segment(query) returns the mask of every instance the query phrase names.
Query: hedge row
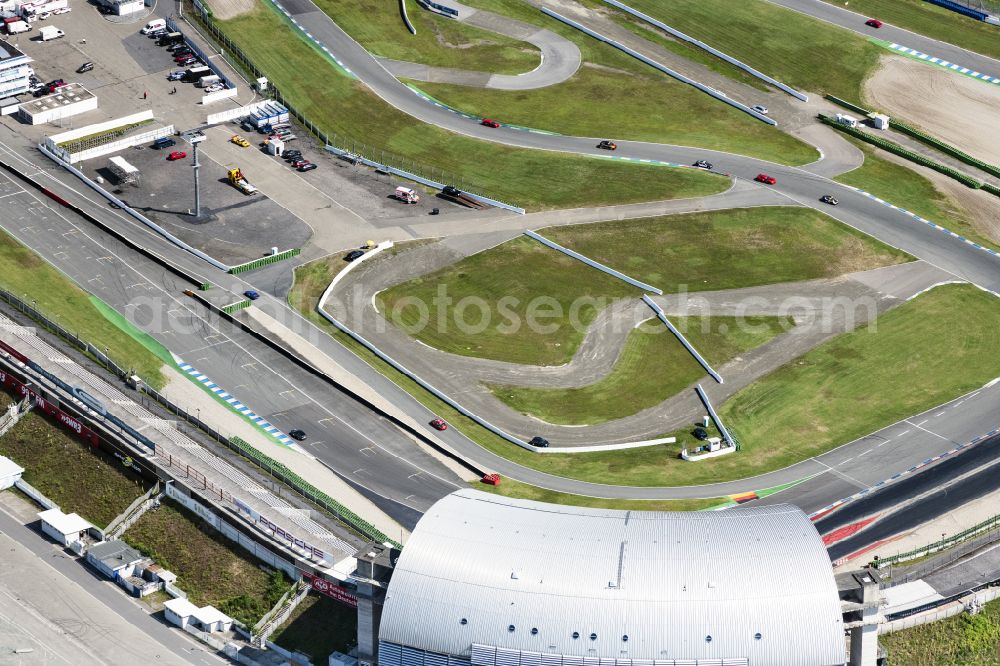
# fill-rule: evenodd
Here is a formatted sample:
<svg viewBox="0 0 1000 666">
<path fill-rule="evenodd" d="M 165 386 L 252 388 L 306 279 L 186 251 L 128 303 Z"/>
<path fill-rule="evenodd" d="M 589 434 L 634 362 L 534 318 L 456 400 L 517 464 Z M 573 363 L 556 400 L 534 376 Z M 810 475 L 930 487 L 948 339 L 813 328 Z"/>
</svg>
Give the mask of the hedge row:
<svg viewBox="0 0 1000 666">
<path fill-rule="evenodd" d="M 990 193 L 997 196 L 1000 196 L 1000 187 L 995 186 L 989 183 L 983 183 L 981 189 Z"/>
<path fill-rule="evenodd" d="M 380 543 L 391 543 L 399 547 L 398 543 L 392 540 L 373 525 L 366 521 L 349 509 L 318 489 L 281 463 L 267 456 L 241 438 L 234 436 L 229 438 L 229 443 L 242 454 L 272 474 L 279 477 L 287 483 L 295 490 L 305 497 L 325 506 L 331 511 L 335 512 L 340 520 L 351 526 L 364 536 Z"/>
<path fill-rule="evenodd" d="M 1000 168 L 982 161 L 963 152 L 959 149 L 898 120 L 890 119 L 890 127 L 909 135 L 926 144 L 965 163 L 969 164 L 1000 178 Z"/>
<path fill-rule="evenodd" d="M 963 152 L 959 149 L 906 123 L 891 117 L 889 123 L 891 127 L 911 136 L 925 144 L 995 176 L 1000 177 L 1000 167 L 984 162 Z M 825 95 L 827 99 L 837 104 L 867 116 L 870 112 L 862 107 L 832 95 Z"/>
<path fill-rule="evenodd" d="M 837 97 L 827 94 L 825 98 L 839 105 L 866 116 L 871 112 L 857 105 Z"/>
<path fill-rule="evenodd" d="M 961 172 L 910 150 L 896 143 L 872 135 L 867 132 L 838 123 L 835 119 L 821 114 L 819 117 L 821 121 L 842 131 L 881 148 L 946 175 L 964 184 L 973 189 L 981 189 L 983 183 Z"/>
</svg>

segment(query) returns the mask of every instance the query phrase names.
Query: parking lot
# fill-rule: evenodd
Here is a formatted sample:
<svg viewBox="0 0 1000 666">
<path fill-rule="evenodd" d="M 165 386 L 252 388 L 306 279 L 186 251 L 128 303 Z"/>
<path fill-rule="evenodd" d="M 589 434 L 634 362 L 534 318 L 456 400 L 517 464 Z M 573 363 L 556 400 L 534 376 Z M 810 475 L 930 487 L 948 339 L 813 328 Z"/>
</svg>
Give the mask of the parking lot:
<svg viewBox="0 0 1000 666">
<path fill-rule="evenodd" d="M 258 154 L 266 160 L 282 166 L 283 172 L 303 178 L 313 189 L 331 196 L 341 205 L 378 227 L 398 226 L 405 218 L 420 218 L 428 216 L 433 208 L 439 208 L 438 215 L 454 215 L 470 210 L 435 196 L 438 192 L 390 174 L 380 173 L 369 167 L 354 164 L 324 150 L 321 142 L 293 124 L 292 129 L 298 139 L 287 144 L 286 149 L 301 151 L 304 158 L 318 165 L 318 169 L 300 174 L 284 160 L 265 154 L 259 145 L 266 136 L 255 132 L 248 132 L 234 123 L 228 123 L 212 130 L 210 134 L 225 140 L 233 134 L 239 134 L 251 142 L 251 148 L 241 149 L 229 146 L 226 152 L 234 159 L 240 159 L 249 164 L 258 163 Z M 405 204 L 393 196 L 396 186 L 412 187 L 420 194 L 420 203 Z"/>
<path fill-rule="evenodd" d="M 121 187 L 107 169 L 111 154 L 78 164 L 89 177 L 102 177 L 108 190 L 121 190 L 120 197 L 187 242 L 228 264 L 247 262 L 277 248 L 304 247 L 312 239 L 311 255 L 340 250 L 348 239 L 381 237 L 401 239 L 423 235 L 415 228 L 444 216 L 456 222 L 465 216 L 481 219 L 485 211 L 473 211 L 435 196 L 436 192 L 400 178 L 350 163 L 326 152 L 320 142 L 295 125 L 291 128 L 298 138 L 287 146 L 300 151 L 319 168 L 301 174 L 283 160 L 266 154 L 259 146 L 265 135 L 242 130 L 237 121 L 208 129 L 209 140 L 201 146 L 202 217 L 195 219 L 191 157 L 168 163 L 165 154 L 144 147 L 119 154 L 141 171 L 140 185 Z M 206 115 L 260 99 L 191 26 L 180 23 L 184 36 L 208 54 L 211 63 L 239 85 L 239 97 L 206 105 L 200 104 L 204 90 L 191 83 L 167 80 L 169 72 L 186 68 L 175 63 L 173 52 L 138 31 L 145 22 L 170 9 L 166 5 L 138 22 L 126 24 L 109 21 L 92 4 L 71 1 L 72 12 L 37 22 L 35 31 L 20 36 L 19 48 L 34 59 L 36 74 L 43 82 L 59 79 L 79 83 L 98 97 L 98 109 L 47 125 L 29 126 L 8 115 L 0 120 L 14 132 L 35 143 L 52 134 L 150 109 L 160 125 L 172 124 L 180 131 L 204 125 Z M 247 197 L 229 184 L 226 178 L 229 168 L 239 168 L 262 194 Z M 38 25 L 53 25 L 67 32 L 64 38 L 43 42 L 37 39 Z M 408 205 L 393 197 L 396 186 L 416 188 L 422 201 Z M 245 136 L 252 145 L 243 149 L 228 141 L 236 132 Z M 94 63 L 90 71 L 75 73 L 83 63 Z M 174 150 L 192 151 L 179 140 Z"/>
<path fill-rule="evenodd" d="M 177 145 L 159 150 L 147 146 L 134 148 L 118 154 L 140 171 L 140 184 L 119 186 L 116 179 L 107 168 L 111 155 L 84 162 L 81 167 L 89 178 L 103 177 L 104 185 L 131 206 L 193 246 L 228 264 L 242 263 L 260 257 L 276 246 L 281 250 L 304 246 L 311 234 L 310 228 L 291 212 L 261 194 L 245 195 L 227 182 L 227 169 L 202 151 L 199 152 L 202 214 L 198 219 L 193 216 L 194 193 L 191 145 L 178 138 Z M 172 151 L 186 151 L 187 157 L 173 161 L 166 159 Z"/>
</svg>

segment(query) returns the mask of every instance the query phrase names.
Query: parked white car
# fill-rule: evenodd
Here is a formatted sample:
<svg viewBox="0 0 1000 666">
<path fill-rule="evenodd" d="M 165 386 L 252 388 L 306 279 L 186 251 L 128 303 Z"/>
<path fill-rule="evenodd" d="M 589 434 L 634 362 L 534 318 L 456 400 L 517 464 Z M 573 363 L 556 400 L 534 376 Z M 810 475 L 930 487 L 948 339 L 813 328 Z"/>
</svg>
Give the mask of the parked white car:
<svg viewBox="0 0 1000 666">
<path fill-rule="evenodd" d="M 767 107 L 762 105 L 756 105 L 752 107 L 752 109 L 757 112 L 764 115 L 767 115 L 769 111 Z"/>
<path fill-rule="evenodd" d="M 216 83 L 206 88 L 206 93 L 212 93 L 220 91 L 226 87 L 220 83 Z"/>
<path fill-rule="evenodd" d="M 52 12 L 43 12 L 39 14 L 38 13 L 37 18 L 39 20 L 46 20 L 52 16 Z"/>
<path fill-rule="evenodd" d="M 72 9 L 68 7 L 63 7 L 65 8 L 60 8 L 52 11 L 51 13 L 55 15 L 59 15 L 69 13 Z"/>
</svg>

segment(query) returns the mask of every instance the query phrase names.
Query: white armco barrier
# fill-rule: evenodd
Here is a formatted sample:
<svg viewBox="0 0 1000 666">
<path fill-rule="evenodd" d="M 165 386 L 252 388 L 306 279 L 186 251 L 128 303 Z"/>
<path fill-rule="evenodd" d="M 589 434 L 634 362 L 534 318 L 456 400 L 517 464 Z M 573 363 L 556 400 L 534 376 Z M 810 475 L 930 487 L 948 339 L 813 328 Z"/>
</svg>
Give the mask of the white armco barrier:
<svg viewBox="0 0 1000 666">
<path fill-rule="evenodd" d="M 525 441 L 501 429 L 468 409 L 398 362 L 362 336 L 358 334 L 327 312 L 324 307 L 336 286 L 355 265 L 394 245 L 388 241 L 379 244 L 343 269 L 336 275 L 319 299 L 316 310 L 323 318 L 364 346 L 398 371 L 411 379 L 433 395 L 483 427 L 509 442 L 534 453 L 580 453 L 617 450 L 675 443 L 677 438 L 671 437 L 631 442 L 577 447 L 563 446 L 553 446 L 542 448 L 532 446 Z"/>
<path fill-rule="evenodd" d="M 662 290 L 637 280 L 609 267 L 572 250 L 558 244 L 531 230 L 526 230 L 523 234 L 549 247 L 567 255 L 638 288 L 658 295 L 662 295 Z"/>
<path fill-rule="evenodd" d="M 777 122 L 771 118 L 754 110 L 745 104 L 731 99 L 722 93 L 706 85 L 689 78 L 661 64 L 614 40 L 586 27 L 579 23 L 547 8 L 543 7 L 541 11 L 545 14 L 612 46 L 680 81 L 692 86 L 729 105 L 740 110 L 769 125 L 776 126 Z"/>
<path fill-rule="evenodd" d="M 720 384 L 724 383 L 722 378 L 708 363 L 686 339 L 676 327 L 669 321 L 664 312 L 648 295 L 643 295 L 643 300 L 654 312 L 661 321 L 708 373 L 711 376 Z"/>
<path fill-rule="evenodd" d="M 603 1 L 657 27 L 677 38 L 692 44 L 726 61 L 758 78 L 775 86 L 787 93 L 803 101 L 808 101 L 808 96 L 764 74 L 744 63 L 716 49 L 673 28 L 658 20 L 615 0 L 605 0 Z"/>
</svg>

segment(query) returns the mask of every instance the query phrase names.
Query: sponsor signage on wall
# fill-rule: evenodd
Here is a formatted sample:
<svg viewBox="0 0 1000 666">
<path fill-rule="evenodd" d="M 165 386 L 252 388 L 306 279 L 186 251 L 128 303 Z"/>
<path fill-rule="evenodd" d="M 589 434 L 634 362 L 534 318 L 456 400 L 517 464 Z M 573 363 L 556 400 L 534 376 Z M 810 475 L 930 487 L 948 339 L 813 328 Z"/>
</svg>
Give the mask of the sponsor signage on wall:
<svg viewBox="0 0 1000 666">
<path fill-rule="evenodd" d="M 320 560 L 325 560 L 325 554 L 322 549 L 315 547 L 283 529 L 283 528 L 267 519 L 251 507 L 236 497 L 232 498 L 239 511 L 245 514 L 261 529 L 268 532 L 277 540 L 283 541 L 299 549 L 306 551 L 309 557 Z"/>
<path fill-rule="evenodd" d="M 346 590 L 336 582 L 327 580 L 308 573 L 303 572 L 303 577 L 308 580 L 313 589 L 331 598 L 354 608 L 358 608 L 358 598 Z"/>
<path fill-rule="evenodd" d="M 32 397 L 38 410 L 55 419 L 59 424 L 72 431 L 83 440 L 97 446 L 99 442 L 98 435 L 77 419 L 65 413 L 54 403 L 44 398 L 36 392 L 9 373 L 0 370 L 0 381 L 4 386 L 13 390 L 23 397 Z"/>
<path fill-rule="evenodd" d="M 221 533 L 222 531 L 222 523 L 219 517 L 209 509 L 189 496 L 178 490 L 173 483 L 166 483 L 166 492 L 167 496 L 177 501 L 206 521 L 214 528 Z"/>
</svg>

